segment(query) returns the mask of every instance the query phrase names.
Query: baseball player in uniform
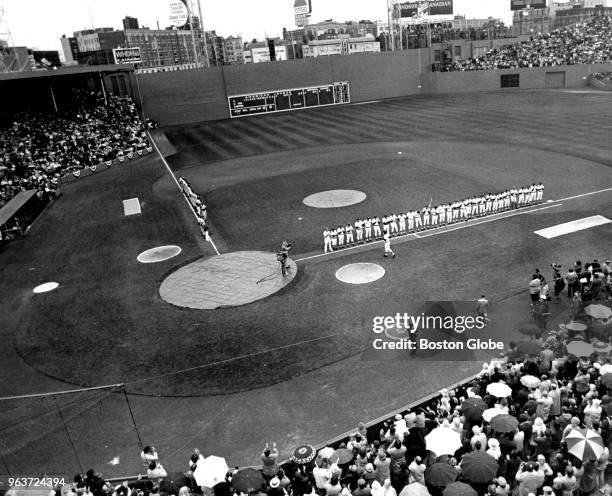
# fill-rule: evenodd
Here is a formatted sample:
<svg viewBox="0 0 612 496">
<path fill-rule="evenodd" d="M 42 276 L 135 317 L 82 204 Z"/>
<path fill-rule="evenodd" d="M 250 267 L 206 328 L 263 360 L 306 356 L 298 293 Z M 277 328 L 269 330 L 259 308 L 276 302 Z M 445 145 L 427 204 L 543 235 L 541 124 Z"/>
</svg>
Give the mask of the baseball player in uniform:
<svg viewBox="0 0 612 496">
<path fill-rule="evenodd" d="M 380 219 L 377 215 L 373 220 L 372 222 L 374 234 L 374 237 L 377 239 L 381 237 Z"/>
<path fill-rule="evenodd" d="M 342 226 L 338 226 L 337 230 L 336 228 L 338 239 L 338 247 L 340 248 L 344 248 L 345 231 L 343 227 Z"/>
<path fill-rule="evenodd" d="M 383 238 L 384 240 L 384 257 L 387 257 L 389 253 L 392 254 L 392 257 L 395 258 L 395 254 L 391 248 L 390 239 L 390 234 L 386 233 Z"/>
<path fill-rule="evenodd" d="M 391 234 L 393 234 L 397 235 L 398 231 L 398 228 L 397 217 L 394 213 L 389 216 L 390 222 Z"/>
<path fill-rule="evenodd" d="M 543 183 L 540 182 L 536 187 L 536 201 L 539 202 L 543 201 L 543 197 L 544 187 Z"/>
<path fill-rule="evenodd" d="M 355 222 L 356 242 L 358 243 L 362 243 L 363 241 L 363 226 L 364 228 L 363 222 L 361 219 L 357 219 Z"/>
<path fill-rule="evenodd" d="M 329 229 L 325 228 L 323 232 L 324 242 L 324 253 L 332 252 L 333 251 L 331 237 L 331 233 Z"/>
<path fill-rule="evenodd" d="M 354 243 L 354 230 L 353 225 L 349 224 L 348 223 L 345 229 L 346 241 L 347 246 L 349 243 L 352 244 Z"/>
<path fill-rule="evenodd" d="M 366 242 L 370 242 L 372 235 L 372 220 L 369 218 L 364 219 L 365 237 Z"/>
<path fill-rule="evenodd" d="M 337 235 L 337 231 L 334 227 L 334 229 L 332 229 L 330 233 L 331 235 L 331 240 L 332 248 L 335 249 L 337 248 L 337 240 L 338 242 Z"/>
<path fill-rule="evenodd" d="M 399 230 L 401 234 L 404 234 L 406 231 L 406 214 L 403 212 L 402 212 L 398 215 L 399 223 Z"/>
<path fill-rule="evenodd" d="M 446 209 L 444 204 L 442 204 L 437 207 L 437 215 L 439 220 L 438 220 L 441 225 L 444 225 L 446 221 Z"/>
<path fill-rule="evenodd" d="M 408 231 L 410 232 L 414 230 L 414 216 L 413 211 L 409 211 L 406 213 L 407 225 Z"/>
<path fill-rule="evenodd" d="M 422 214 L 423 228 L 427 230 L 430 226 L 430 213 L 429 206 L 428 208 L 427 206 L 423 208 L 421 214 Z"/>
<path fill-rule="evenodd" d="M 438 221 L 438 208 L 440 207 L 435 207 L 431 209 L 431 224 L 432 228 L 437 227 Z"/>
<path fill-rule="evenodd" d="M 415 230 L 421 230 L 422 228 L 422 220 L 419 211 L 415 210 L 413 213 L 415 225 Z"/>
</svg>

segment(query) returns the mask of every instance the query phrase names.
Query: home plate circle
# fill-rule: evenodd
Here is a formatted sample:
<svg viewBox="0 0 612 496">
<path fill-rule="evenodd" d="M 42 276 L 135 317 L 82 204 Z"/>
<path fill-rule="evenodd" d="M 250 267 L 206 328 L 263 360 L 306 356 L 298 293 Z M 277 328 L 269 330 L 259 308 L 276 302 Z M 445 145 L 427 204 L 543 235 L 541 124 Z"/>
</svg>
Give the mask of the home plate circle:
<svg viewBox="0 0 612 496">
<path fill-rule="evenodd" d="M 59 286 L 59 283 L 55 282 L 48 282 L 40 285 L 34 288 L 33 291 L 36 294 L 49 292 L 54 290 L 55 289 Z"/>
<path fill-rule="evenodd" d="M 143 252 L 138 255 L 137 260 L 141 263 L 155 263 L 164 261 L 174 257 L 181 253 L 182 249 L 178 246 L 172 245 L 164 246 L 157 247 L 147 250 Z"/>
<path fill-rule="evenodd" d="M 340 268 L 336 273 L 336 278 L 343 282 L 351 284 L 364 284 L 373 282 L 381 278 L 385 275 L 385 269 L 378 264 L 370 263 L 353 263 Z"/>
<path fill-rule="evenodd" d="M 164 279 L 158 292 L 163 300 L 177 306 L 195 309 L 212 310 L 217 308 L 244 305 L 267 297 L 282 289 L 292 281 L 297 271 L 297 266 L 291 259 L 287 259 L 288 273 L 283 277 L 276 253 L 255 251 L 239 251 L 201 259 L 179 268 Z"/>
<path fill-rule="evenodd" d="M 356 204 L 365 200 L 367 196 L 364 192 L 356 190 L 332 190 L 316 193 L 304 198 L 303 203 L 308 206 L 315 208 L 338 208 Z"/>
</svg>

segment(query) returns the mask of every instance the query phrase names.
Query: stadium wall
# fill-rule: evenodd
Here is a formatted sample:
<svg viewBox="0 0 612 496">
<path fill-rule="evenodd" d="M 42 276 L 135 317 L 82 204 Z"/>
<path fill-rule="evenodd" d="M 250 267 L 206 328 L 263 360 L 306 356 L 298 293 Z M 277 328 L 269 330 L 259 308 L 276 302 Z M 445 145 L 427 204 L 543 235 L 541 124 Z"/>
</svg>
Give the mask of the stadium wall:
<svg viewBox="0 0 612 496">
<path fill-rule="evenodd" d="M 501 89 L 501 75 L 520 74 L 520 89 L 538 89 L 550 87 L 551 77 L 547 77 L 547 73 L 564 73 L 564 87 L 571 88 L 587 86 L 589 74 L 596 72 L 604 72 L 612 70 L 612 64 L 599 64 L 595 65 L 579 65 L 514 69 L 437 73 L 424 74 L 423 93 L 451 93 L 493 91 Z"/>
<path fill-rule="evenodd" d="M 399 97 L 422 93 L 429 94 L 492 91 L 501 89 L 500 79 L 502 74 L 520 74 L 520 89 L 536 89 L 550 87 L 580 87 L 588 84 L 587 76 L 594 72 L 604 72 L 612 70 L 612 64 L 563 66 L 551 67 L 481 71 L 438 73 L 427 72 L 431 64 L 429 49 L 396 52 L 324 57 L 277 62 L 220 67 L 137 75 L 139 90 L 146 115 L 164 126 L 229 118 L 227 96 L 271 90 L 278 90 L 330 83 L 336 81 L 349 81 L 351 85 L 351 102 L 358 102 Z"/>
<path fill-rule="evenodd" d="M 225 119 L 229 117 L 227 96 L 271 90 L 278 90 L 330 83 L 337 81 L 349 81 L 351 85 L 351 101 L 358 102 L 416 94 L 420 92 L 421 76 L 419 72 L 419 51 L 421 56 L 421 66 L 425 71 L 430 64 L 429 50 L 412 50 L 400 52 L 323 57 L 279 62 L 218 67 L 203 69 L 137 75 L 144 113 L 164 126 L 211 120 Z"/>
</svg>

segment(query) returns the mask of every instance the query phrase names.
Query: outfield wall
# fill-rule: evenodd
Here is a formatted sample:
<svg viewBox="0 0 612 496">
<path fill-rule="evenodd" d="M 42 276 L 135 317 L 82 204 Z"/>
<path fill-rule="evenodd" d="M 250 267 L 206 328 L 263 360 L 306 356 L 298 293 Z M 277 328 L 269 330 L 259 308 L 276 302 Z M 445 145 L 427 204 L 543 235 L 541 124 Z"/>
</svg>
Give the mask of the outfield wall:
<svg viewBox="0 0 612 496">
<path fill-rule="evenodd" d="M 322 57 L 279 62 L 241 65 L 137 75 L 139 90 L 146 115 L 156 120 L 163 126 L 229 118 L 227 96 L 271 90 L 278 90 L 325 84 L 337 81 L 350 81 L 351 102 L 360 102 L 419 94 L 456 93 L 500 90 L 501 74 L 520 74 L 520 89 L 532 89 L 562 87 L 579 87 L 588 85 L 587 76 L 594 72 L 612 71 L 612 64 L 566 66 L 519 69 L 440 73 L 428 72 L 430 65 L 430 51 L 426 49 L 384 53 Z"/>
<path fill-rule="evenodd" d="M 351 85 L 351 101 L 358 102 L 416 94 L 420 93 L 419 53 L 423 72 L 429 65 L 429 50 L 412 50 L 400 52 L 323 57 L 276 62 L 217 67 L 212 68 L 138 75 L 139 88 L 145 114 L 159 122 L 163 126 L 207 120 L 225 119 L 229 117 L 227 96 L 270 90 L 277 90 L 332 83 L 336 81 L 349 81 Z"/>
</svg>

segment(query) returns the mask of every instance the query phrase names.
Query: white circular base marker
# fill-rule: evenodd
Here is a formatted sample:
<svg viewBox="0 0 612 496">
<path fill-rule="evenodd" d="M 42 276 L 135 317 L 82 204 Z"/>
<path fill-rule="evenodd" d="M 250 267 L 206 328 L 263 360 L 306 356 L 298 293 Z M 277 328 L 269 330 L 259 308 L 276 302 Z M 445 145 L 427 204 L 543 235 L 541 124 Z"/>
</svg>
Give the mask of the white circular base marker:
<svg viewBox="0 0 612 496">
<path fill-rule="evenodd" d="M 49 282 L 41 284 L 33 289 L 33 292 L 37 294 L 49 292 L 55 290 L 59 285 L 59 283 L 55 282 Z"/>
<path fill-rule="evenodd" d="M 314 208 L 338 208 L 352 205 L 363 202 L 367 197 L 366 193 L 356 190 L 342 190 L 332 190 L 316 193 L 304 198 L 303 203 Z"/>
<path fill-rule="evenodd" d="M 344 266 L 338 269 L 335 275 L 338 280 L 350 284 L 365 284 L 373 282 L 381 278 L 385 275 L 385 269 L 378 264 L 370 263 L 355 263 Z"/>
<path fill-rule="evenodd" d="M 137 260 L 141 263 L 156 263 L 164 261 L 174 257 L 181 253 L 182 249 L 178 246 L 172 245 L 162 246 L 153 248 L 145 251 L 138 255 Z"/>
</svg>

